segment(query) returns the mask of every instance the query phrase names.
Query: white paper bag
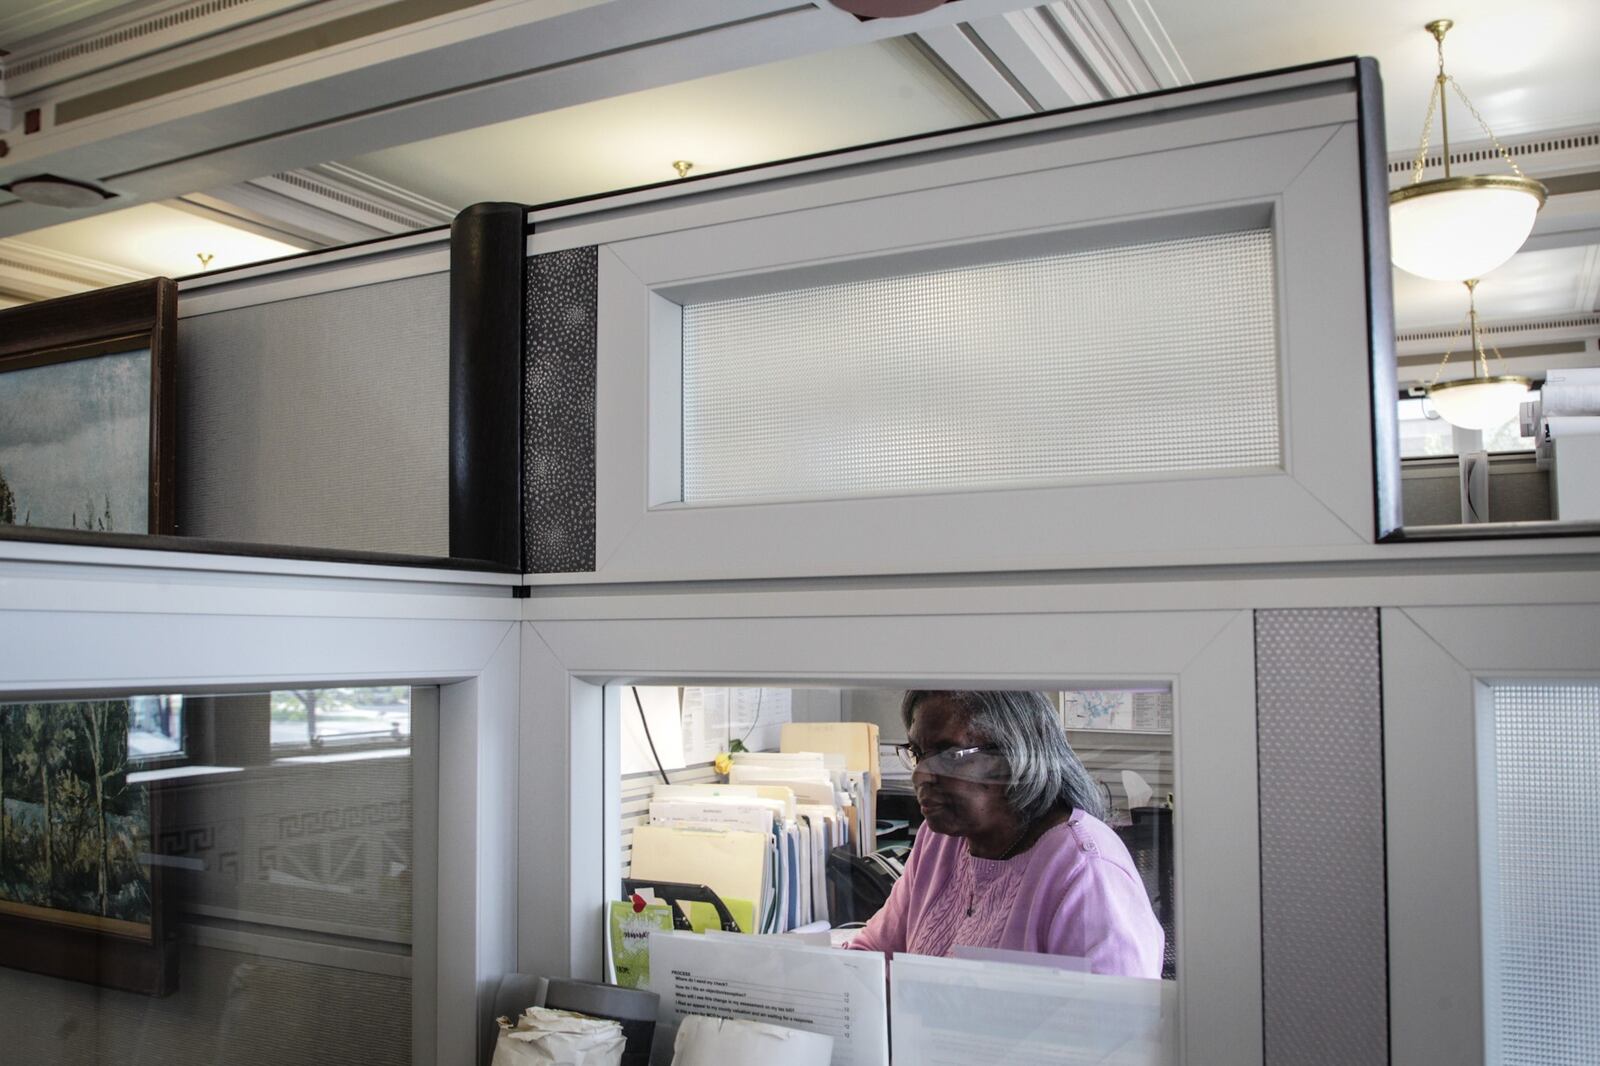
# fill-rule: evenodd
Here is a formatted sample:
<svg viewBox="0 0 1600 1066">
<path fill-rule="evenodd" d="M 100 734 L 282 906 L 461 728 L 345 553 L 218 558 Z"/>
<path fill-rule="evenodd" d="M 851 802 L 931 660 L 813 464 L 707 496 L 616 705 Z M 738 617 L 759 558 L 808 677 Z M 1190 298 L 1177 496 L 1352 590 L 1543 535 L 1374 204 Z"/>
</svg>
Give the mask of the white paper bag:
<svg viewBox="0 0 1600 1066">
<path fill-rule="evenodd" d="M 492 1066 L 620 1066 L 626 1041 L 619 1022 L 570 1012 L 531 1006 L 518 1018 L 515 1029 L 502 1017 Z"/>
<path fill-rule="evenodd" d="M 723 1019 L 689 1014 L 681 1022 L 674 1044 L 673 1066 L 727 1066 L 734 1063 L 768 1066 L 829 1066 L 832 1059 L 834 1040 L 830 1035 L 741 1020 Z"/>
</svg>

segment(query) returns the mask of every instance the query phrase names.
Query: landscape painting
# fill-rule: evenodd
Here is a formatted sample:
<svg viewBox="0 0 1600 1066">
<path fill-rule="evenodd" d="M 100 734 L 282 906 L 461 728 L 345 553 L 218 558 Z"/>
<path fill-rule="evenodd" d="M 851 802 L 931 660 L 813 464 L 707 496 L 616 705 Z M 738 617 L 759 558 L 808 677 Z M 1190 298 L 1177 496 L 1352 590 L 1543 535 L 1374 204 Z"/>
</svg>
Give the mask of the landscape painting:
<svg viewBox="0 0 1600 1066">
<path fill-rule="evenodd" d="M 149 940 L 155 910 L 150 860 L 152 829 L 148 787 L 128 782 L 129 703 L 125 700 L 0 704 L 0 914 Z"/>
<path fill-rule="evenodd" d="M 149 529 L 151 406 L 151 350 L 145 347 L 34 365 L 0 373 L 0 524 L 89 530 L 143 533 Z"/>
</svg>

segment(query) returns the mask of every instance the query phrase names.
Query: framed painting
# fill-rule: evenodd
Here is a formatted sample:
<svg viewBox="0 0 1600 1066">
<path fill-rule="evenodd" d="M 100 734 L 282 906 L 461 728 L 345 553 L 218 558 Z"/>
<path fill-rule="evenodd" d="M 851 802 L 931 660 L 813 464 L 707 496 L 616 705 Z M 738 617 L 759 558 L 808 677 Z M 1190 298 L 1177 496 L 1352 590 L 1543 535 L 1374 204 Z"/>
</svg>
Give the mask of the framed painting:
<svg viewBox="0 0 1600 1066">
<path fill-rule="evenodd" d="M 130 778 L 130 738 L 135 710 L 129 699 L 0 704 L 0 965 L 151 995 L 165 995 L 177 989 L 176 941 L 168 935 L 161 864 L 154 857 L 159 830 L 160 791 Z"/>
<path fill-rule="evenodd" d="M 170 279 L 158 278 L 0 311 L 0 525 L 77 529 L 96 532 L 175 533 L 174 384 L 173 380 L 177 287 Z"/>
</svg>

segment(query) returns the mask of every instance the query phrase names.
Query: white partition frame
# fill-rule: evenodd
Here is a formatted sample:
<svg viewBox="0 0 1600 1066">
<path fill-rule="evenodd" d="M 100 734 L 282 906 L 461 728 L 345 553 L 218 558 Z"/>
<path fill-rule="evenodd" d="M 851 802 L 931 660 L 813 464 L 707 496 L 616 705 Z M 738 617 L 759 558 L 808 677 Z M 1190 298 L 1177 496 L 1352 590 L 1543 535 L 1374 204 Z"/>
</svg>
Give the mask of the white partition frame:
<svg viewBox="0 0 1600 1066">
<path fill-rule="evenodd" d="M 1259 864 L 1255 721 L 1253 619 L 1250 611 L 968 613 L 961 594 L 932 595 L 940 604 L 890 613 L 868 593 L 857 597 L 858 612 L 815 611 L 804 592 L 740 595 L 736 615 L 675 603 L 670 595 L 532 600 L 523 644 L 524 714 L 522 764 L 550 768 L 549 751 L 572 753 L 564 773 L 522 775 L 521 809 L 531 817 L 521 837 L 519 969 L 597 978 L 603 959 L 600 914 L 619 873 L 619 700 L 604 698 L 619 683 L 803 684 L 1046 687 L 1068 682 L 1153 681 L 1171 683 L 1175 692 L 1180 1043 L 1184 1062 L 1245 1064 L 1262 1062 Z"/>
<path fill-rule="evenodd" d="M 596 580 L 608 581 L 1037 569 L 1252 559 L 1264 549 L 1351 548 L 1374 542 L 1368 306 L 1357 66 L 1351 62 L 1055 116 L 942 138 L 894 156 L 872 149 L 837 160 L 833 172 L 777 178 L 645 208 L 614 207 L 626 216 L 562 221 L 554 235 L 530 241 L 533 252 L 598 241 L 600 278 Z M 680 503 L 680 302 L 872 275 L 887 257 L 910 270 L 946 264 L 974 245 L 1028 249 L 1090 230 L 1117 241 L 1185 235 L 1219 215 L 1269 219 L 1276 242 L 1283 467 L 1036 488 L 700 507 Z M 1170 520 L 1189 515 L 1181 551 L 1172 542 Z M 1085 513 L 1119 516 L 1108 524 L 1072 520 Z M 883 536 L 890 528 L 919 530 L 917 538 Z"/>
<path fill-rule="evenodd" d="M 506 586 L 517 578 L 367 565 L 298 562 L 9 542 L 0 546 L 0 701 L 140 692 L 216 693 L 292 684 L 340 686 L 367 683 L 438 684 L 437 768 L 418 760 L 415 798 L 418 877 L 413 952 L 413 1061 L 419 1066 L 485 1061 L 491 1004 L 500 975 L 513 969 L 515 914 L 515 763 L 519 676 L 518 605 Z M 417 736 L 419 746 L 433 739 L 427 728 Z"/>
<path fill-rule="evenodd" d="M 1382 613 L 1389 916 L 1391 1061 L 1398 1066 L 1487 1063 L 1480 797 L 1493 681 L 1594 678 L 1600 675 L 1600 604 L 1546 604 L 1535 606 L 1387 608 Z"/>
</svg>

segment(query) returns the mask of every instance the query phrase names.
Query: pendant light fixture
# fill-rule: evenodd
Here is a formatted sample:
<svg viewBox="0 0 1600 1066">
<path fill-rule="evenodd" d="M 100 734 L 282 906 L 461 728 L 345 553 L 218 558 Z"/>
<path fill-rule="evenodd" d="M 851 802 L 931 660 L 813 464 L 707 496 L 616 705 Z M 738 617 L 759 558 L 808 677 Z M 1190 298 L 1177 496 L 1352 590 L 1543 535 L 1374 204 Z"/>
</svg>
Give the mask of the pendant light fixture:
<svg viewBox="0 0 1600 1066">
<path fill-rule="evenodd" d="M 1490 376 L 1487 357 L 1484 352 L 1475 300 L 1476 278 L 1465 282 L 1469 295 L 1468 325 L 1474 368 L 1474 377 L 1455 381 L 1439 382 L 1439 378 L 1453 351 L 1447 351 L 1425 393 L 1440 416 L 1452 425 L 1467 430 L 1486 430 L 1501 425 L 1516 416 L 1518 407 L 1531 385 L 1530 379 L 1516 375 Z M 1495 353 L 1503 368 L 1504 361 L 1497 349 Z"/>
<path fill-rule="evenodd" d="M 1452 76 L 1445 73 L 1443 41 L 1453 22 L 1444 18 L 1425 25 L 1438 44 L 1438 67 L 1410 184 L 1390 193 L 1392 262 L 1408 272 L 1433 280 L 1460 281 L 1479 278 L 1508 260 L 1525 242 L 1548 193 L 1542 184 L 1525 176 Z M 1513 173 L 1506 175 L 1452 175 L 1446 85 L 1454 90 Z M 1423 182 L 1431 126 L 1436 112 L 1441 126 L 1443 177 Z"/>
</svg>

